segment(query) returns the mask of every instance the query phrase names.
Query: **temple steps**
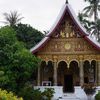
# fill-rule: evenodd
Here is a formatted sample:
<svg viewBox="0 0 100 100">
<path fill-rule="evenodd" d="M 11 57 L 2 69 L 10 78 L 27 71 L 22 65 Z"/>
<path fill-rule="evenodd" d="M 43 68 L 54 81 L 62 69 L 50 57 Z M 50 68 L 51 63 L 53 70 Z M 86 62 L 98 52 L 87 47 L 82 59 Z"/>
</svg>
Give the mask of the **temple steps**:
<svg viewBox="0 0 100 100">
<path fill-rule="evenodd" d="M 58 98 L 57 100 L 82 100 L 79 98 L 74 94 L 72 93 L 65 93 L 67 94 L 63 94 L 63 96 Z"/>
</svg>

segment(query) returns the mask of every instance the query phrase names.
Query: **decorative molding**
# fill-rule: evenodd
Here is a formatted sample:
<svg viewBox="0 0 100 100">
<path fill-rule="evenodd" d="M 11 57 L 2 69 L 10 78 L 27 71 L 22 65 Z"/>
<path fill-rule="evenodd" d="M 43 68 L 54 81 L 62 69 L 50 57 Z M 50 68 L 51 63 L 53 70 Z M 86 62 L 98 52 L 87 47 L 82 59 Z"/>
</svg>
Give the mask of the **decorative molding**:
<svg viewBox="0 0 100 100">
<path fill-rule="evenodd" d="M 92 55 L 94 54 L 88 55 L 66 55 L 61 54 L 57 55 L 36 55 L 39 57 L 44 61 L 48 62 L 49 61 L 57 62 L 64 61 L 69 64 L 71 61 L 79 61 L 77 62 L 82 61 L 83 61 L 83 62 L 87 60 L 91 62 L 93 60 L 100 61 L 100 55 Z"/>
<path fill-rule="evenodd" d="M 52 40 L 48 42 L 48 44 L 39 51 L 38 54 L 58 54 L 56 55 L 61 54 L 90 54 L 88 55 L 95 54 L 100 54 L 100 52 L 96 50 L 90 45 L 85 41 L 84 40 L 83 38 L 71 38 L 69 39 L 57 38 L 58 39 L 54 38 L 52 39 L 50 39 Z"/>
<path fill-rule="evenodd" d="M 66 61 L 68 65 L 71 61 L 75 60 L 76 61 L 84 61 L 86 60 L 91 61 L 93 60 L 100 61 L 100 52 L 93 48 L 92 45 L 91 45 L 86 41 L 84 41 L 84 38 L 77 35 L 79 31 L 75 25 L 74 24 L 72 20 L 68 17 L 68 19 L 67 20 L 63 20 L 59 27 L 55 32 L 48 43 L 37 52 L 37 56 L 43 60 L 47 61 L 45 62 L 50 61 L 58 62 L 61 61 Z"/>
</svg>

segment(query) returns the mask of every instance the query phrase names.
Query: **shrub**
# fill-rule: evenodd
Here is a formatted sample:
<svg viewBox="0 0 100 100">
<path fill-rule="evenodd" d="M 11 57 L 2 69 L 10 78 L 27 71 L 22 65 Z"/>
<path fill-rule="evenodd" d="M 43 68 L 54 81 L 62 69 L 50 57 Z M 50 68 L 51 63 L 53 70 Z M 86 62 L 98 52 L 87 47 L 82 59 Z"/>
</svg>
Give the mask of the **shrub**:
<svg viewBox="0 0 100 100">
<path fill-rule="evenodd" d="M 90 83 L 86 84 L 87 83 L 83 84 L 82 88 L 83 88 L 86 94 L 94 94 L 96 89 L 96 85 L 94 83 Z"/>
<path fill-rule="evenodd" d="M 16 96 L 11 92 L 7 92 L 6 90 L 1 90 L 0 88 L 0 100 L 24 100 L 21 98 L 19 98 Z"/>
<path fill-rule="evenodd" d="M 34 89 L 30 86 L 28 86 L 24 87 L 19 93 L 19 96 L 23 97 L 24 100 L 51 100 L 51 98 L 52 98 L 54 93 L 54 89 L 52 88 L 47 88 L 42 92 L 41 93 L 40 89 Z"/>
<path fill-rule="evenodd" d="M 96 100 L 100 100 L 100 91 L 96 94 L 95 99 Z"/>
<path fill-rule="evenodd" d="M 33 91 L 33 100 L 42 100 L 42 92 L 38 89 L 37 89 Z"/>
<path fill-rule="evenodd" d="M 52 95 L 56 92 L 54 92 L 54 88 L 47 88 L 43 91 L 45 92 L 42 92 L 42 96 L 47 100 L 52 100 L 50 99 L 54 96 Z"/>
<path fill-rule="evenodd" d="M 27 87 L 22 88 L 22 89 L 19 93 L 20 96 L 23 97 L 24 100 L 41 100 L 42 96 L 42 94 L 40 90 L 38 89 L 35 90 L 31 87 L 25 86 Z"/>
</svg>

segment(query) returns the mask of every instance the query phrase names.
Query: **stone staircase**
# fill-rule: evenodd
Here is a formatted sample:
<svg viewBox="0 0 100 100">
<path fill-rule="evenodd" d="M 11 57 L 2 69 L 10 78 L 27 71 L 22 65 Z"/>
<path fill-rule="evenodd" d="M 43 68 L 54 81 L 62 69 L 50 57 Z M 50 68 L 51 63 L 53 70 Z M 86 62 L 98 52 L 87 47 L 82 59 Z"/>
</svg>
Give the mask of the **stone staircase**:
<svg viewBox="0 0 100 100">
<path fill-rule="evenodd" d="M 67 94 L 63 94 L 63 96 L 58 98 L 57 100 L 82 100 L 79 98 L 74 94 L 72 93 L 65 93 Z"/>
</svg>

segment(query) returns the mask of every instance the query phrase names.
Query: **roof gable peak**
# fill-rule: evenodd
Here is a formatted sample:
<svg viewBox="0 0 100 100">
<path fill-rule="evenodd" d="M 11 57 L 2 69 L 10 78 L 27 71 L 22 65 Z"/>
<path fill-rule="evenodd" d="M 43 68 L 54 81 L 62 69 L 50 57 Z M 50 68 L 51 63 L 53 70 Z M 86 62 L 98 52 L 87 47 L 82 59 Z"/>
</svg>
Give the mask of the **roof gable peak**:
<svg viewBox="0 0 100 100">
<path fill-rule="evenodd" d="M 60 26 L 60 24 L 62 21 L 64 17 L 66 12 L 70 15 L 70 17 L 77 28 L 79 32 L 79 35 L 83 37 L 84 37 L 84 39 L 88 41 L 89 43 L 90 41 L 90 45 L 91 44 L 98 50 L 100 50 L 100 44 L 96 43 L 98 42 L 93 41 L 93 38 L 92 40 L 90 36 L 89 38 L 89 33 L 87 33 L 87 32 L 81 25 L 73 11 L 73 10 L 70 5 L 69 3 L 68 5 L 68 0 L 66 0 L 66 5 L 65 3 L 61 10 L 58 17 L 57 18 L 57 19 L 54 24 L 51 28 L 49 32 L 47 33 L 49 34 L 46 34 L 45 38 L 37 45 L 30 50 L 32 53 L 35 53 L 47 43 L 51 38 L 53 34 L 55 34 L 56 29 Z M 58 32 L 57 33 L 58 35 Z"/>
<path fill-rule="evenodd" d="M 68 0 L 66 0 L 66 4 L 68 4 Z"/>
</svg>

